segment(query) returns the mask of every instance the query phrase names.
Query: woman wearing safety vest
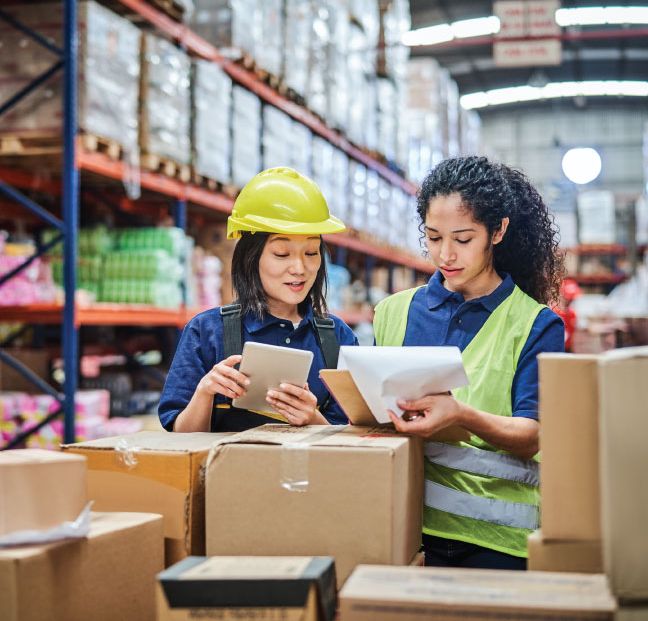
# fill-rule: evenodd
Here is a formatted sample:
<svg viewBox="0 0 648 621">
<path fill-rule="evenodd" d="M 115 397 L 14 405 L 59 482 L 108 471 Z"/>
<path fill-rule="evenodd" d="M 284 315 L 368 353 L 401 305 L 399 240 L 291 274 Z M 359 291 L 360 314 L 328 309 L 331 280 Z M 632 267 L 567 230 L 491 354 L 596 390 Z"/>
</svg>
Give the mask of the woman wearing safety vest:
<svg viewBox="0 0 648 621">
<path fill-rule="evenodd" d="M 330 214 L 325 198 L 314 182 L 290 168 L 273 168 L 259 173 L 243 189 L 236 200 L 227 225 L 227 239 L 239 238 L 232 259 L 232 279 L 238 302 L 229 306 L 211 309 L 196 316 L 185 327 L 166 380 L 159 407 L 159 417 L 164 428 L 170 431 L 239 431 L 278 420 L 272 416 L 231 407 L 231 400 L 244 394 L 250 380 L 235 367 L 240 363 L 243 342 L 249 341 L 313 351 L 314 356 L 307 383 L 304 387 L 285 384 L 267 394 L 267 403 L 291 425 L 324 424 L 346 424 L 347 420 L 337 403 L 332 399 L 318 376 L 320 369 L 337 366 L 339 345 L 357 345 L 357 340 L 349 327 L 340 319 L 328 314 L 324 297 L 326 282 L 325 249 L 322 234 L 339 232 L 346 228 L 341 221 Z"/>
<path fill-rule="evenodd" d="M 461 426 L 470 433 L 470 441 L 454 443 L 428 441 L 425 445 L 425 486 L 423 536 L 426 565 L 514 569 L 526 569 L 527 535 L 538 527 L 538 433 L 538 377 L 536 356 L 542 352 L 564 351 L 562 320 L 544 304 L 557 295 L 562 268 L 557 249 L 557 233 L 542 198 L 522 173 L 479 156 L 445 160 L 428 174 L 419 193 L 417 209 L 430 257 L 437 269 L 426 286 L 398 293 L 381 302 L 376 309 L 374 324 L 377 345 L 399 346 L 430 345 L 459 347 L 470 384 L 449 394 L 430 395 L 415 401 L 399 402 L 404 417 L 390 413 L 396 429 L 428 439 L 447 426 Z"/>
</svg>

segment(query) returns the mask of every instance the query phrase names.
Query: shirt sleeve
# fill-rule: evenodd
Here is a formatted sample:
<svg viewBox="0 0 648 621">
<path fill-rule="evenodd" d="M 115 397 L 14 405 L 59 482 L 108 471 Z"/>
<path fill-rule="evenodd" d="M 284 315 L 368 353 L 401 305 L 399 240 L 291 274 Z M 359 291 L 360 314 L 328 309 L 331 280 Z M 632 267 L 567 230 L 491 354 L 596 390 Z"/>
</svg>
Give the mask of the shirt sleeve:
<svg viewBox="0 0 648 621">
<path fill-rule="evenodd" d="M 180 412 L 184 410 L 193 396 L 198 383 L 212 365 L 205 361 L 201 345 L 201 318 L 199 316 L 192 319 L 184 328 L 168 373 L 161 396 L 158 413 L 161 424 L 168 431 L 172 431 L 174 422 Z"/>
<path fill-rule="evenodd" d="M 336 333 L 340 346 L 358 346 L 358 340 L 350 327 L 340 319 L 332 316 L 336 324 Z M 345 425 L 349 423 L 348 419 L 335 399 L 331 396 L 328 405 L 322 413 L 331 424 L 338 425 Z"/>
<path fill-rule="evenodd" d="M 521 353 L 512 385 L 512 400 L 513 412 L 511 416 L 524 417 L 538 420 L 538 370 L 537 355 L 546 352 L 564 353 L 564 326 L 561 318 L 548 308 L 544 308 L 537 316 L 526 343 Z"/>
</svg>

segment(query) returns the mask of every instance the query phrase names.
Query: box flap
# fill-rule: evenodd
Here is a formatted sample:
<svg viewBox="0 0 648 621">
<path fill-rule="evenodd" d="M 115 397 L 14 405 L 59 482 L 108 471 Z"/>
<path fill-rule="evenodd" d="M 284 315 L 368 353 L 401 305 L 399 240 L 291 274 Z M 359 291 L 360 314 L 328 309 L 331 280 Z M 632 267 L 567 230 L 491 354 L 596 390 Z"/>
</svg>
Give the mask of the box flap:
<svg viewBox="0 0 648 621">
<path fill-rule="evenodd" d="M 325 612 L 325 619 L 331 619 L 335 616 L 336 600 L 334 560 L 330 557 L 247 557 L 218 556 L 214 557 L 190 557 L 159 574 L 158 577 L 170 608 L 205 608 L 300 607 L 306 605 L 312 586 L 317 588 L 321 606 Z"/>
<path fill-rule="evenodd" d="M 233 434 L 230 433 L 213 433 L 205 432 L 177 433 L 162 431 L 142 431 L 136 433 L 104 438 L 73 444 L 63 445 L 64 448 L 83 448 L 112 450 L 119 446 L 124 445 L 134 450 L 196 452 L 209 450 L 214 444 Z"/>
<path fill-rule="evenodd" d="M 5 466 L 18 466 L 23 467 L 36 464 L 64 462 L 65 463 L 83 461 L 87 459 L 81 455 L 66 454 L 56 451 L 40 449 L 15 449 L 17 450 L 0 451 L 0 467 Z"/>
<path fill-rule="evenodd" d="M 637 347 L 631 347 L 609 350 L 600 356 L 600 360 L 604 364 L 627 360 L 634 359 L 644 358 L 648 357 L 648 346 L 639 346 Z"/>
</svg>

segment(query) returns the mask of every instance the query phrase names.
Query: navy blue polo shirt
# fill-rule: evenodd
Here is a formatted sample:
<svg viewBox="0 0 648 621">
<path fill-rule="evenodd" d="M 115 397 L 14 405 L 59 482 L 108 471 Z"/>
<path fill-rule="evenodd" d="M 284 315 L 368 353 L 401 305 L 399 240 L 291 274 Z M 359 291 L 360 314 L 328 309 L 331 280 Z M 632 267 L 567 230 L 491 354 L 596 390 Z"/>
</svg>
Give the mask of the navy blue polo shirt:
<svg viewBox="0 0 648 621">
<path fill-rule="evenodd" d="M 450 291 L 444 287 L 442 274 L 437 270 L 426 286 L 421 288 L 415 293 L 409 309 L 407 326 L 403 344 L 409 346 L 421 345 L 446 346 L 456 346 L 463 351 L 499 304 L 511 294 L 514 288 L 514 283 L 509 274 L 501 274 L 503 281 L 490 295 L 466 301 L 460 293 Z M 519 359 L 512 386 L 512 415 L 538 420 L 538 367 L 536 357 L 541 352 L 564 352 L 564 328 L 562 320 L 548 308 L 543 308 L 537 316 Z"/>
<path fill-rule="evenodd" d="M 223 324 L 220 314 L 220 308 L 215 308 L 196 315 L 184 329 L 168 374 L 159 404 L 158 413 L 162 426 L 170 431 L 177 416 L 189 403 L 201 378 L 216 364 L 224 359 L 223 338 Z M 312 323 L 313 313 L 310 305 L 296 329 L 290 321 L 266 314 L 262 320 L 248 313 L 242 317 L 243 342 L 250 341 L 312 351 L 314 355 L 308 378 L 309 387 L 321 405 L 329 394 L 319 376 L 319 371 L 325 367 L 323 354 L 318 344 Z M 335 332 L 340 345 L 357 345 L 358 341 L 351 329 L 339 317 L 328 315 L 335 321 Z M 335 400 L 331 399 L 323 415 L 331 424 L 347 424 L 348 420 Z M 217 394 L 214 401 L 218 404 L 228 402 L 228 398 Z"/>
</svg>

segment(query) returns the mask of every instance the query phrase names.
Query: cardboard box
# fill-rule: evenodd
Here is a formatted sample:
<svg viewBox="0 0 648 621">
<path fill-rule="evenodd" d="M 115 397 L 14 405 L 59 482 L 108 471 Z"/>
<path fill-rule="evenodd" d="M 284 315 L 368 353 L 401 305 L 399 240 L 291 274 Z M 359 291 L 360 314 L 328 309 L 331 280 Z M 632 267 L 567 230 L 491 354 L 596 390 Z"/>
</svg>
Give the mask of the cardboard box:
<svg viewBox="0 0 648 621">
<path fill-rule="evenodd" d="M 4 351 L 23 364 L 37 376 L 45 382 L 49 382 L 49 370 L 50 358 L 49 353 L 45 350 L 17 348 L 9 348 Z M 25 378 L 13 368 L 1 361 L 0 362 L 0 391 L 7 391 L 25 392 L 33 394 L 42 392 L 39 388 Z"/>
<path fill-rule="evenodd" d="M 340 593 L 340 621 L 413 621 L 427 618 L 442 621 L 452 621 L 463 618 L 475 621 L 499 619 L 531 620 L 548 619 L 559 619 L 563 621 L 596 620 L 613 620 L 615 602 L 609 591 L 605 576 L 597 575 L 491 570 L 366 566 L 356 568 Z"/>
<path fill-rule="evenodd" d="M 538 356 L 539 366 L 539 400 L 541 464 L 540 468 L 541 520 L 543 537 L 548 540 L 580 540 L 589 541 L 601 539 L 600 506 L 598 397 L 598 355 L 542 354 Z"/>
<path fill-rule="evenodd" d="M 648 621 L 648 607 L 639 605 L 641 606 L 622 607 L 618 609 L 614 617 L 614 621 Z"/>
<path fill-rule="evenodd" d="M 0 535 L 22 530 L 47 530 L 68 521 L 74 521 L 80 514 L 86 504 L 86 477 L 87 467 L 85 458 L 74 455 L 66 455 L 56 452 L 37 449 L 21 449 L 0 452 Z"/>
<path fill-rule="evenodd" d="M 528 537 L 528 569 L 539 571 L 594 573 L 599 573 L 603 572 L 602 547 L 600 540 L 592 541 L 549 541 L 543 538 L 542 531 L 538 529 Z"/>
<path fill-rule="evenodd" d="M 190 557 L 175 565 L 158 576 L 158 621 L 178 621 L 198 618 L 229 619 L 281 619 L 285 621 L 331 621 L 335 618 L 337 598 L 334 560 L 328 557 Z"/>
<path fill-rule="evenodd" d="M 599 389 L 601 432 L 601 483 L 604 568 L 609 577 L 613 593 L 621 600 L 648 600 L 648 538 L 645 533 L 648 522 L 648 486 L 646 482 L 648 467 L 648 455 L 645 444 L 648 428 L 648 346 L 611 351 L 601 357 L 599 368 Z"/>
<path fill-rule="evenodd" d="M 209 458 L 206 485 L 207 555 L 313 555 L 334 557 L 339 586 L 358 563 L 408 564 L 420 548 L 423 487 L 423 446 L 419 440 L 382 429 L 347 426 L 313 426 L 300 428 L 283 425 L 266 425 L 235 435 L 216 447 Z"/>
<path fill-rule="evenodd" d="M 88 538 L 62 541 L 50 544 L 12 548 L 0 550 L 0 592 L 3 596 L 0 605 L 2 621 L 113 621 L 155 621 L 155 576 L 163 567 L 162 518 L 157 515 L 134 513 L 93 513 Z"/>
<path fill-rule="evenodd" d="M 63 450 L 85 456 L 88 460 L 88 498 L 95 501 L 93 508 L 102 511 L 137 511 L 162 514 L 164 518 L 165 550 L 167 567 L 190 554 L 204 555 L 204 485 L 201 470 L 212 445 L 230 434 L 145 432 L 102 439 L 63 446 Z"/>
</svg>

